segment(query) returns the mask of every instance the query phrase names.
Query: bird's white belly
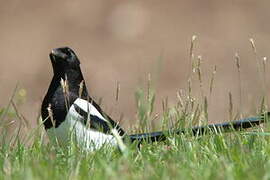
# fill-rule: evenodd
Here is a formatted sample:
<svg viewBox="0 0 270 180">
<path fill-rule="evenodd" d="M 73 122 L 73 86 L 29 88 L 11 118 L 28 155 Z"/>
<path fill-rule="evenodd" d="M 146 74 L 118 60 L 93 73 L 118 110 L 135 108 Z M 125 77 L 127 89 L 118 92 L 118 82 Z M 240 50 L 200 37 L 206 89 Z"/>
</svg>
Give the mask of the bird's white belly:
<svg viewBox="0 0 270 180">
<path fill-rule="evenodd" d="M 57 128 L 53 128 L 53 127 L 47 130 L 47 133 L 51 141 L 65 147 L 67 146 L 73 141 L 81 148 L 85 150 L 92 151 L 97 150 L 104 146 L 117 146 L 117 142 L 114 136 L 106 134 L 90 128 L 88 128 L 82 123 L 80 115 L 76 112 L 73 106 L 71 106 L 64 122 L 61 123 Z"/>
</svg>

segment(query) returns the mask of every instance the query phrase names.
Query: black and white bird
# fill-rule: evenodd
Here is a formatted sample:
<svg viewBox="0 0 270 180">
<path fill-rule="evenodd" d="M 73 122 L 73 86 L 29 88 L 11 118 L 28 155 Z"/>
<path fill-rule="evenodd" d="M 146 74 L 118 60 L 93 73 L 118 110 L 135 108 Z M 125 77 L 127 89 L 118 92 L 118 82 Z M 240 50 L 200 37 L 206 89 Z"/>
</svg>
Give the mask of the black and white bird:
<svg viewBox="0 0 270 180">
<path fill-rule="evenodd" d="M 80 62 L 73 50 L 67 47 L 63 47 L 61 48 L 53 49 L 49 55 L 51 60 L 54 74 L 48 90 L 42 103 L 41 112 L 44 125 L 50 140 L 58 143 L 63 146 L 69 145 L 72 137 L 80 147 L 86 150 L 93 151 L 99 149 L 104 146 L 112 146 L 117 147 L 117 139 L 111 131 L 117 132 L 121 138 L 125 141 L 131 142 L 138 141 L 139 143 L 143 141 L 151 142 L 158 141 L 164 141 L 169 133 L 179 134 L 189 132 L 193 133 L 195 135 L 200 135 L 204 134 L 209 130 L 214 130 L 218 132 L 224 132 L 232 130 L 240 130 L 254 126 L 264 122 L 265 117 L 254 117 L 225 123 L 208 125 L 206 126 L 192 127 L 189 129 L 170 131 L 165 132 L 163 131 L 148 133 L 129 135 L 119 126 L 119 124 L 112 120 L 89 95 L 80 67 Z"/>
</svg>

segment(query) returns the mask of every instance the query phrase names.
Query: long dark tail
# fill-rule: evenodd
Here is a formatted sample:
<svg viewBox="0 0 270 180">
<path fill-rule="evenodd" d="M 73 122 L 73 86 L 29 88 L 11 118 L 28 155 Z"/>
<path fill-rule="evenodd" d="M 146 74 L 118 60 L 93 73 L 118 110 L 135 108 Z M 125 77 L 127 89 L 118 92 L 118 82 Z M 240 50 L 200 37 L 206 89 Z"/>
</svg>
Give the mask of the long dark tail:
<svg viewBox="0 0 270 180">
<path fill-rule="evenodd" d="M 218 133 L 223 132 L 237 131 L 241 131 L 241 130 L 253 127 L 265 122 L 268 118 L 270 116 L 270 112 L 264 114 L 260 117 L 252 117 L 234 121 L 216 124 L 212 124 L 204 126 L 200 126 L 178 130 L 161 131 L 149 133 L 136 134 L 130 135 L 128 136 L 131 142 L 136 141 L 140 142 L 145 141 L 151 142 L 162 141 L 166 140 L 168 135 L 171 134 L 181 134 L 190 133 L 194 135 L 195 136 L 207 134 L 209 132 L 214 132 Z"/>
</svg>

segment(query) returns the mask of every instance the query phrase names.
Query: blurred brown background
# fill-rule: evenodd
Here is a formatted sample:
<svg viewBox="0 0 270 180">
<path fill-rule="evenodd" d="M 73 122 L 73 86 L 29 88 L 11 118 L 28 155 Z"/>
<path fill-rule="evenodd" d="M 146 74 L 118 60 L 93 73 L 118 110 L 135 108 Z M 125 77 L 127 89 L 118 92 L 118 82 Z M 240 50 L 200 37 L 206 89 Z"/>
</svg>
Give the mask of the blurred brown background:
<svg viewBox="0 0 270 180">
<path fill-rule="evenodd" d="M 136 111 L 134 93 L 138 87 L 146 88 L 148 72 L 152 74 L 153 83 L 157 93 L 155 113 L 161 112 L 161 101 L 168 97 L 170 107 L 177 103 L 176 92 L 182 89 L 186 90 L 189 73 L 189 51 L 191 38 L 194 34 L 198 36 L 195 48 L 195 57 L 202 56 L 202 65 L 203 87 L 206 95 L 209 90 L 209 81 L 214 65 L 218 65 L 213 94 L 209 107 L 209 113 L 210 121 L 223 121 L 228 119 L 228 91 L 232 92 L 235 103 L 235 109 L 246 115 L 253 115 L 262 95 L 262 87 L 257 70 L 255 57 L 248 38 L 255 39 L 259 62 L 264 56 L 269 57 L 270 25 L 269 0 L 229 0 L 225 1 L 209 0 L 200 1 L 192 0 L 172 0 L 168 1 L 160 0 L 128 0 L 124 1 L 116 0 L 94 0 L 40 1 L 30 0 L 26 1 L 12 0 L 1 2 L 0 11 L 0 107 L 7 104 L 17 83 L 27 91 L 27 99 L 23 106 L 19 107 L 20 112 L 27 118 L 29 122 L 34 121 L 39 112 L 41 101 L 46 92 L 52 76 L 52 70 L 48 55 L 52 48 L 63 46 L 69 46 L 74 49 L 81 61 L 83 72 L 92 96 L 96 99 L 102 98 L 102 107 L 115 119 L 119 119 L 120 114 L 124 113 L 124 119 L 122 123 L 126 128 L 135 123 Z M 242 108 L 239 107 L 239 82 L 234 57 L 236 51 L 241 58 L 242 94 Z M 120 82 L 121 88 L 119 102 L 115 102 L 116 82 Z M 196 83 L 193 89 L 195 96 L 201 93 Z"/>
</svg>

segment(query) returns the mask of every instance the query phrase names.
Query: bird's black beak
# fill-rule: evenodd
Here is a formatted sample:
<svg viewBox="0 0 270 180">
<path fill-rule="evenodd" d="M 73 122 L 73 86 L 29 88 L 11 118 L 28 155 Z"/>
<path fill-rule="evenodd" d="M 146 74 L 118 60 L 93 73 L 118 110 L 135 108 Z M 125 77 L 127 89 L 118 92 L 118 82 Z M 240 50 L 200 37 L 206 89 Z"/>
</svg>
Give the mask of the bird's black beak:
<svg viewBox="0 0 270 180">
<path fill-rule="evenodd" d="M 62 52 L 58 49 L 53 49 L 50 54 L 51 55 L 49 55 L 51 60 L 55 62 L 56 60 L 61 59 L 63 60 L 67 58 L 67 55 Z"/>
</svg>

